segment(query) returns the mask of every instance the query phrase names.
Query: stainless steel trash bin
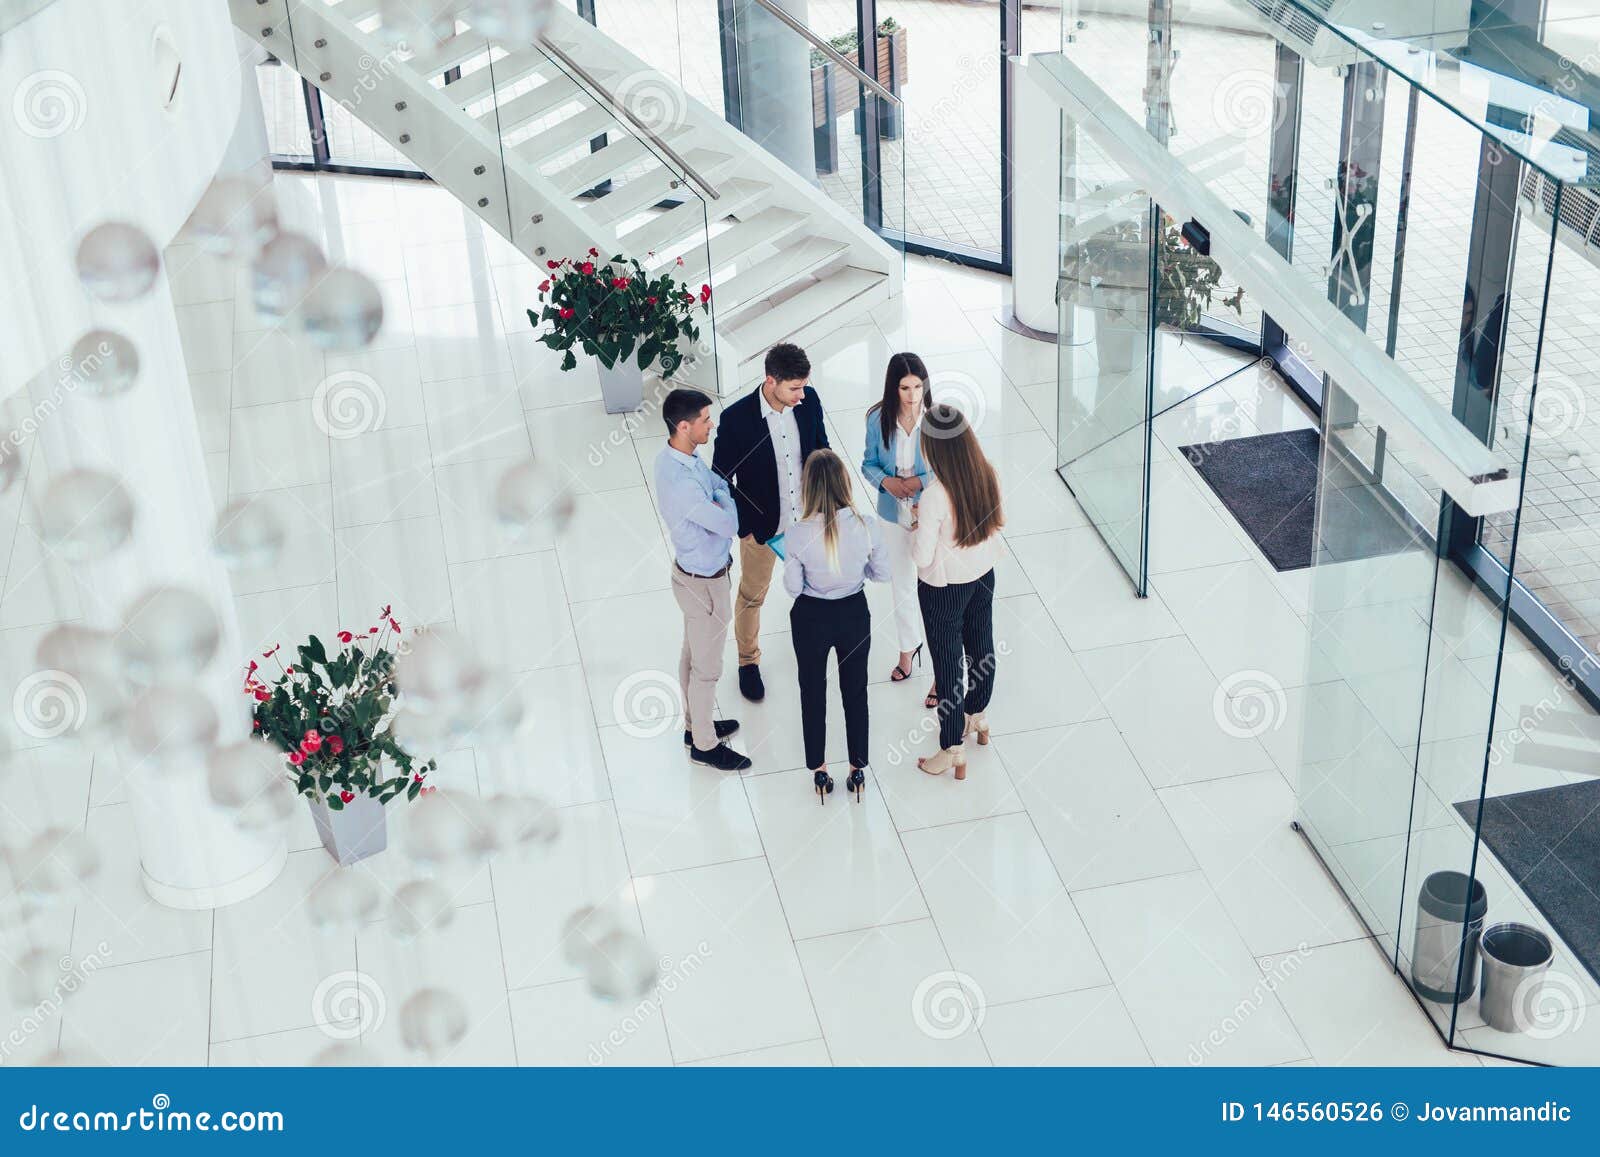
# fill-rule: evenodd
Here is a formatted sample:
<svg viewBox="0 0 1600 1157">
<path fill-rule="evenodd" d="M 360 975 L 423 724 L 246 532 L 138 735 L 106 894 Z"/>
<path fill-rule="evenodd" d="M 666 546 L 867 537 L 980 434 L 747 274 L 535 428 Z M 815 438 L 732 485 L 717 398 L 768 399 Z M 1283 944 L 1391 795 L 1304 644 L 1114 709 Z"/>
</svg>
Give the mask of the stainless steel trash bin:
<svg viewBox="0 0 1600 1157">
<path fill-rule="evenodd" d="M 1418 911 L 1412 956 L 1412 979 L 1415 990 L 1425 998 L 1442 1004 L 1469 998 L 1476 989 L 1478 941 L 1487 907 L 1486 892 L 1482 884 L 1461 872 L 1446 870 L 1432 873 L 1424 879 L 1418 898 Z"/>
<path fill-rule="evenodd" d="M 1553 958 L 1552 942 L 1547 935 L 1533 927 L 1518 923 L 1499 923 L 1485 930 L 1482 935 L 1483 989 L 1480 999 L 1480 1012 L 1488 1025 L 1502 1032 L 1523 1032 L 1532 1025 L 1540 989 Z"/>
</svg>

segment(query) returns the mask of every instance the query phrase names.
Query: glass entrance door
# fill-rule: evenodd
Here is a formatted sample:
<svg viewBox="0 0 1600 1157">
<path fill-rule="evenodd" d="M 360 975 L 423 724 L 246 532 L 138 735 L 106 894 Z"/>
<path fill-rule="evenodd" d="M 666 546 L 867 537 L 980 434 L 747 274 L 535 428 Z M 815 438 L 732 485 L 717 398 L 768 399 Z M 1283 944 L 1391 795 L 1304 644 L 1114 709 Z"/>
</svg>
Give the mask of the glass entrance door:
<svg viewBox="0 0 1600 1157">
<path fill-rule="evenodd" d="M 1145 190 L 1087 136 L 1063 116 L 1063 162 L 1061 236 L 1062 265 L 1057 292 L 1059 312 L 1058 377 L 1058 471 L 1142 597 L 1146 592 L 1149 497 L 1150 421 L 1152 410 L 1152 292 L 1158 211 Z"/>
</svg>

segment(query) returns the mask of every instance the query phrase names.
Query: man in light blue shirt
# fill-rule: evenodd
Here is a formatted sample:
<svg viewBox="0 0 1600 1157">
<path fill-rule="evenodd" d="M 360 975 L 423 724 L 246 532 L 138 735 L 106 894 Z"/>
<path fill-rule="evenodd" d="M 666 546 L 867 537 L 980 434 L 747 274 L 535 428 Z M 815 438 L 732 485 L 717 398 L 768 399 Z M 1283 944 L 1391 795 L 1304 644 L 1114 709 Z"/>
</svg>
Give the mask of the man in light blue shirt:
<svg viewBox="0 0 1600 1157">
<path fill-rule="evenodd" d="M 723 741 L 739 728 L 737 721 L 713 719 L 716 686 L 722 672 L 726 641 L 732 618 L 731 547 L 738 530 L 738 515 L 729 484 L 698 457 L 697 448 L 709 442 L 714 425 L 710 415 L 711 398 L 698 390 L 680 388 L 672 390 L 663 401 L 663 417 L 669 431 L 668 443 L 657 456 L 654 471 L 659 506 L 673 549 L 672 589 L 685 621 L 679 672 L 686 719 L 684 742 L 693 761 L 722 770 L 743 771 L 752 763 Z"/>
</svg>

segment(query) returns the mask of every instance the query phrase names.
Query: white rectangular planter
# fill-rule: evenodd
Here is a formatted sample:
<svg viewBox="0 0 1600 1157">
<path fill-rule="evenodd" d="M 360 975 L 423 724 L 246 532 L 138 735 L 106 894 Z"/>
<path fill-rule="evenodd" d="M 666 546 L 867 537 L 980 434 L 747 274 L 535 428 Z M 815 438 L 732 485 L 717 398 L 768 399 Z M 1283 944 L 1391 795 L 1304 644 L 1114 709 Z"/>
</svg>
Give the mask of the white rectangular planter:
<svg viewBox="0 0 1600 1157">
<path fill-rule="evenodd" d="M 325 802 L 307 799 L 314 822 L 324 847 L 339 864 L 347 865 L 382 851 L 387 847 L 385 806 L 368 795 L 360 794 L 338 810 L 331 809 Z"/>
<path fill-rule="evenodd" d="M 637 411 L 642 406 L 643 388 L 643 373 L 632 358 L 618 360 L 614 367 L 608 369 L 597 358 L 595 363 L 601 387 L 604 406 L 607 413 L 627 413 Z"/>
</svg>

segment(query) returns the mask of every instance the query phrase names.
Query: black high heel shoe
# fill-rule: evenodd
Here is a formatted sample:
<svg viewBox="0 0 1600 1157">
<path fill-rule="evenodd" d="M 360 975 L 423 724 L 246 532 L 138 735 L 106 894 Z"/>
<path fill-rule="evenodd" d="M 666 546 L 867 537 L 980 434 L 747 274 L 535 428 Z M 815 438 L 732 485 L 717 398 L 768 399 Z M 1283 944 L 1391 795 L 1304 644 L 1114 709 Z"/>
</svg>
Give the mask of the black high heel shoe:
<svg viewBox="0 0 1600 1157">
<path fill-rule="evenodd" d="M 813 778 L 814 788 L 819 797 L 819 804 L 825 805 L 825 795 L 834 791 L 835 787 L 834 781 L 825 769 L 816 771 Z"/>
<path fill-rule="evenodd" d="M 856 801 L 861 802 L 865 779 L 863 769 L 859 768 L 852 768 L 846 780 L 846 791 L 855 793 Z"/>
<path fill-rule="evenodd" d="M 897 664 L 891 669 L 890 682 L 897 682 L 904 681 L 910 678 L 912 674 L 912 668 L 909 663 L 905 668 Z M 912 653 L 911 664 L 920 669 L 921 662 L 920 658 L 923 648 L 923 644 L 919 643 Z"/>
</svg>

